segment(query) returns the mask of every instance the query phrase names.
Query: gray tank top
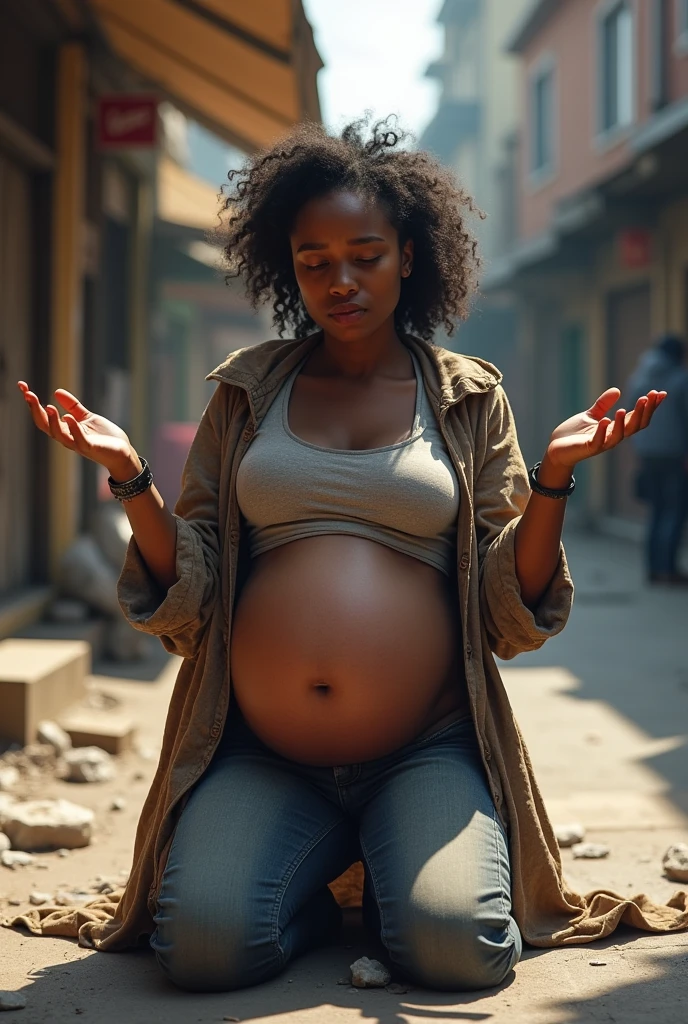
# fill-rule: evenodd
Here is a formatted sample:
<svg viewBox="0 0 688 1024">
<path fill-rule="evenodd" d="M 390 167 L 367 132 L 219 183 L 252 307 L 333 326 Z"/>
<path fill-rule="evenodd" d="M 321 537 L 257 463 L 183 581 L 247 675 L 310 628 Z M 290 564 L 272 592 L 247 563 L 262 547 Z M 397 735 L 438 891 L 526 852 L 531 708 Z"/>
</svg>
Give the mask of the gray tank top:
<svg viewBox="0 0 688 1024">
<path fill-rule="evenodd" d="M 370 539 L 417 558 L 450 575 L 455 560 L 459 491 L 457 479 L 435 416 L 425 391 L 422 375 L 416 356 L 410 351 L 416 376 L 416 403 L 411 437 L 395 444 L 365 450 L 342 450 L 317 446 L 294 435 L 288 425 L 288 406 L 293 383 L 304 363 L 306 356 L 286 379 L 259 426 L 239 466 L 236 485 L 239 507 L 248 524 L 250 552 L 252 557 L 294 540 L 325 534 L 345 533 Z"/>
</svg>

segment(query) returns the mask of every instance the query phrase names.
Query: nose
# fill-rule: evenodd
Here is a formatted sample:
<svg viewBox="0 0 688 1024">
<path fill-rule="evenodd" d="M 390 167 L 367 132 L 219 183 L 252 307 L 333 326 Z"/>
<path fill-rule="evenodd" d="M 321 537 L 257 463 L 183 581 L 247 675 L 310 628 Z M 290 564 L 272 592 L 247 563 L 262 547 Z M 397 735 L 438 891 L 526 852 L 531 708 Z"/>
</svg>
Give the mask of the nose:
<svg viewBox="0 0 688 1024">
<path fill-rule="evenodd" d="M 344 296 L 347 297 L 358 292 L 358 285 L 352 274 L 351 270 L 346 264 L 342 264 L 334 268 L 330 288 L 330 293 L 338 297 Z"/>
</svg>

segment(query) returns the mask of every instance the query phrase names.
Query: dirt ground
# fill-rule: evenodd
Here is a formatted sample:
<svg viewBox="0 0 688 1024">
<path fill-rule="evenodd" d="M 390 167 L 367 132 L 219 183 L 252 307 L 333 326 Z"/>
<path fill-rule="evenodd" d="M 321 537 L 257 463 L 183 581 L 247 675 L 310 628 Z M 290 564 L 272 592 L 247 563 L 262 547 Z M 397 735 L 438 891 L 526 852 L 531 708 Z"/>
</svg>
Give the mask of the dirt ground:
<svg viewBox="0 0 688 1024">
<path fill-rule="evenodd" d="M 688 652 L 686 642 L 688 592 L 649 590 L 641 585 L 634 547 L 575 536 L 567 544 L 579 598 L 566 631 L 535 653 L 501 666 L 553 821 L 583 821 L 589 840 L 607 843 L 612 851 L 605 860 L 574 860 L 570 851 L 562 851 L 567 877 L 580 892 L 602 887 L 630 895 L 642 892 L 664 902 L 681 886 L 662 877 L 661 856 L 670 842 L 688 842 Z M 190 996 L 167 984 L 149 950 L 109 955 L 79 948 L 74 940 L 33 937 L 17 930 L 0 929 L 0 989 L 22 991 L 28 1004 L 10 1019 L 31 1024 L 62 1024 L 78 1017 L 100 1024 L 186 1024 L 234 1019 L 269 1024 L 347 1024 L 362 1020 L 382 1024 L 419 1024 L 470 1021 L 522 1024 L 587 1024 L 593 1022 L 684 1024 L 688 1021 L 688 932 L 659 937 L 622 928 L 603 942 L 557 950 L 529 950 L 501 988 L 484 993 L 453 994 L 416 989 L 394 994 L 385 990 L 359 990 L 336 984 L 356 958 L 381 954 L 362 929 L 357 910 L 349 910 L 339 944 L 307 954 L 270 983 L 234 993 Z M 68 798 L 96 811 L 96 830 L 92 844 L 63 858 L 54 853 L 37 855 L 37 864 L 13 871 L 0 866 L 0 918 L 26 910 L 30 891 L 80 887 L 127 872 L 140 808 L 153 775 L 166 709 L 179 662 L 156 655 L 142 679 L 94 674 L 89 687 L 113 697 L 139 724 L 138 742 L 148 757 L 134 751 L 117 757 L 118 777 L 110 783 L 83 785 L 51 780 L 43 795 Z M 125 810 L 110 810 L 114 796 L 126 798 Z"/>
</svg>

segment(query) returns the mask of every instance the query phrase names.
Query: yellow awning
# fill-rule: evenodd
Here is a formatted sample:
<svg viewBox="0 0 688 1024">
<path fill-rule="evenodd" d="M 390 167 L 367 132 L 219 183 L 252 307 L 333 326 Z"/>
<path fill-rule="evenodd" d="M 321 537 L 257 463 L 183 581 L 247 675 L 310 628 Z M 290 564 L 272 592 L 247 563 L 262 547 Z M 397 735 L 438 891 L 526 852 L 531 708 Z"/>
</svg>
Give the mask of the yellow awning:
<svg viewBox="0 0 688 1024">
<path fill-rule="evenodd" d="M 219 189 L 181 167 L 168 157 L 162 157 L 157 164 L 157 214 L 160 219 L 168 223 L 205 232 L 217 227 L 220 222 L 221 205 L 218 197 Z"/>
<path fill-rule="evenodd" d="M 322 66 L 300 0 L 117 0 L 89 0 L 108 42 L 123 60 L 168 95 L 174 103 L 228 141 L 248 151 L 270 145 L 302 117 L 320 119 L 316 82 L 317 69 Z"/>
</svg>

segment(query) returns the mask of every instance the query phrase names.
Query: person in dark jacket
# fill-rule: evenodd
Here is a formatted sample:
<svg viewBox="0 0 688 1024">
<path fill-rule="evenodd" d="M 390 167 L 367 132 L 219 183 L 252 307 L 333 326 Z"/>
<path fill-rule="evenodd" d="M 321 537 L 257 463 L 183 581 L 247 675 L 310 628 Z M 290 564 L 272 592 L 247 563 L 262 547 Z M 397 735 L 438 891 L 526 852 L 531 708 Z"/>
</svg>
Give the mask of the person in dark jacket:
<svg viewBox="0 0 688 1024">
<path fill-rule="evenodd" d="M 651 583 L 668 583 L 688 585 L 688 576 L 678 569 L 678 555 L 685 523 L 688 516 L 688 369 L 685 364 L 686 344 L 679 336 L 667 334 L 642 356 L 628 384 L 630 402 L 650 388 L 665 390 L 667 395 L 648 429 L 635 435 L 632 440 L 640 462 L 637 479 L 637 496 L 650 505 L 646 537 L 646 561 L 648 578 Z"/>
</svg>

